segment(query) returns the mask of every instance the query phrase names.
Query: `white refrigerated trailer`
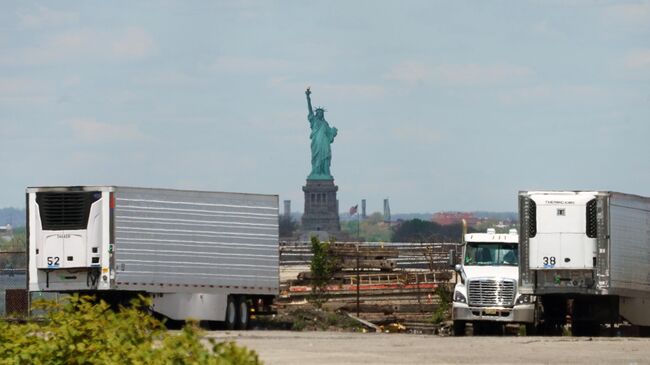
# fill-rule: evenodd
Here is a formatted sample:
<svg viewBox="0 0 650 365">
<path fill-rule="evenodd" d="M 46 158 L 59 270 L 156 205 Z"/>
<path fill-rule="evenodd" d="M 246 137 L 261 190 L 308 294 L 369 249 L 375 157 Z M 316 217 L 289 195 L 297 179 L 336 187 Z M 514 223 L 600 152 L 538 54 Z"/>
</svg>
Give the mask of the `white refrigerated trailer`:
<svg viewBox="0 0 650 365">
<path fill-rule="evenodd" d="M 110 186 L 69 186 L 65 187 L 31 187 L 26 189 L 28 254 L 29 266 L 28 279 L 30 292 L 88 293 L 113 301 L 125 301 L 139 293 L 152 297 L 153 311 L 175 320 L 189 319 L 225 322 L 228 328 L 247 328 L 252 308 L 267 308 L 279 291 L 278 195 L 267 195 Z"/>
<path fill-rule="evenodd" d="M 597 333 L 601 324 L 618 322 L 621 318 L 640 327 L 641 333 L 647 333 L 650 323 L 650 198 L 634 195 L 605 191 L 523 191 L 519 193 L 520 228 L 520 292 L 537 296 L 540 307 L 538 311 L 539 321 L 544 329 L 561 327 L 570 317 L 573 333 L 580 335 L 589 335 Z"/>
</svg>

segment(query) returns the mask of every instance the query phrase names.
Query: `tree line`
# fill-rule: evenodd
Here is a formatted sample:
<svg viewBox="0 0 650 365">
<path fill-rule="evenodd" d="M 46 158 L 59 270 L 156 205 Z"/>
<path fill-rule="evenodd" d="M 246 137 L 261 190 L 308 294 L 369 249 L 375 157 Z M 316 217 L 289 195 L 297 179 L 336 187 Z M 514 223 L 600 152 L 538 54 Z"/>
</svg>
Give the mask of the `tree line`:
<svg viewBox="0 0 650 365">
<path fill-rule="evenodd" d="M 26 266 L 26 257 L 25 253 L 26 249 L 26 244 L 25 227 L 14 229 L 12 239 L 8 241 L 0 240 L 0 270 L 11 269 L 24 269 Z"/>
<path fill-rule="evenodd" d="M 351 220 L 342 224 L 342 230 L 347 233 L 352 237 L 356 237 L 357 233 L 361 239 L 373 242 L 377 241 L 392 242 L 460 242 L 462 238 L 462 224 L 441 225 L 435 222 L 419 219 L 413 219 L 391 223 L 384 222 L 381 213 L 375 213 L 363 220 Z M 299 223 L 291 217 L 283 216 L 279 216 L 279 233 L 281 238 L 295 238 L 295 235 L 300 228 Z M 477 232 L 474 228 L 468 227 L 468 233 Z"/>
</svg>

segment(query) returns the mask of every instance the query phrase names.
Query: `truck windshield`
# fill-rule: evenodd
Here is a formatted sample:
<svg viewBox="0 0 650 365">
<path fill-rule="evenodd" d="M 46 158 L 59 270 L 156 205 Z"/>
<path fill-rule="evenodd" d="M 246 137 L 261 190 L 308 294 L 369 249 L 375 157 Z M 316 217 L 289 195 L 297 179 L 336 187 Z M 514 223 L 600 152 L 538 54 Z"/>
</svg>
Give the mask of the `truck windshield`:
<svg viewBox="0 0 650 365">
<path fill-rule="evenodd" d="M 518 244 L 514 243 L 491 243 L 469 242 L 466 247 L 466 251 L 464 263 L 466 265 L 475 265 L 496 266 L 501 265 L 518 266 Z"/>
</svg>

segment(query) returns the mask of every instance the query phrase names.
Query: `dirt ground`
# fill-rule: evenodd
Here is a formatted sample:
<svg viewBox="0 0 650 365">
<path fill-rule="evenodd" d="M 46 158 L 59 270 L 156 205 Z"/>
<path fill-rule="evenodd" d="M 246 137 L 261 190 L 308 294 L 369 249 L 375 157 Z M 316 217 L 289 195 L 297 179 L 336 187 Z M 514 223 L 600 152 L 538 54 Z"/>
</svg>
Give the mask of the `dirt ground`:
<svg viewBox="0 0 650 365">
<path fill-rule="evenodd" d="M 650 338 L 592 338 L 552 337 L 444 337 L 428 335 L 327 332 L 265 331 L 212 331 L 205 335 L 219 341 L 232 340 L 257 351 L 266 365 L 281 364 L 285 365 L 298 364 L 308 364 L 312 365 L 329 364 L 343 365 L 348 364 L 423 364 L 446 363 L 491 364 L 556 364 L 560 363 L 581 364 L 650 364 Z"/>
</svg>

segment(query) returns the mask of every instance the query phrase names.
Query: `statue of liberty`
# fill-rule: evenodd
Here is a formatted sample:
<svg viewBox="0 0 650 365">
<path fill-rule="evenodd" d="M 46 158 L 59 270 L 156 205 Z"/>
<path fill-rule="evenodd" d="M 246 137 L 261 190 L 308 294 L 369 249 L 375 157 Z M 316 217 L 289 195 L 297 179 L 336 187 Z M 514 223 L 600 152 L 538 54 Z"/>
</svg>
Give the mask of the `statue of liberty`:
<svg viewBox="0 0 650 365">
<path fill-rule="evenodd" d="M 312 170 L 310 174 L 307 178 L 309 180 L 332 180 L 333 178 L 330 172 L 331 158 L 331 149 L 330 145 L 334 140 L 337 134 L 337 128 L 329 126 L 324 117 L 325 110 L 320 107 L 316 108 L 315 113 L 312 107 L 310 95 L 311 93 L 310 88 L 307 88 L 306 92 L 309 113 L 308 118 L 311 130 L 310 136 L 311 142 L 311 160 Z"/>
</svg>

